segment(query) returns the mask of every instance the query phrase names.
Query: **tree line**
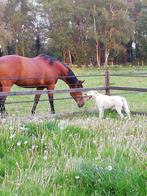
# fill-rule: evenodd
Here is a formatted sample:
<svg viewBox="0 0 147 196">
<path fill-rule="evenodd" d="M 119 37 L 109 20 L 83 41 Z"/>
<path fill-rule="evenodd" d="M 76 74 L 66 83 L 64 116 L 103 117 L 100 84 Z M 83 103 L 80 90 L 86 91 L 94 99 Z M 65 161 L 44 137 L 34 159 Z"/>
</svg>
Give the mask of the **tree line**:
<svg viewBox="0 0 147 196">
<path fill-rule="evenodd" d="M 0 13 L 0 55 L 13 54 L 17 54 L 25 56 L 35 56 L 41 53 L 45 53 L 56 57 L 65 61 L 63 62 L 81 65 L 93 65 L 98 67 L 109 64 L 116 63 L 124 63 L 138 59 L 147 59 L 147 4 L 145 1 L 133 0 L 135 1 L 121 0 L 53 0 L 6 0 L 1 2 Z"/>
</svg>

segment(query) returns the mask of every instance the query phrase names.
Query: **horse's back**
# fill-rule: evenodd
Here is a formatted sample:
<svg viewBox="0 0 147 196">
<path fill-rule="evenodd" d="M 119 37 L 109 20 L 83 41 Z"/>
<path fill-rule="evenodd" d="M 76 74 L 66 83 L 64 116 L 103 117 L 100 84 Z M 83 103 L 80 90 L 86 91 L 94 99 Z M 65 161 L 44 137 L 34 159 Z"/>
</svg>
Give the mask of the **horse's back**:
<svg viewBox="0 0 147 196">
<path fill-rule="evenodd" d="M 14 84 L 25 87 L 36 87 L 41 85 L 48 86 L 48 85 L 56 83 L 56 76 L 55 69 L 51 66 L 48 63 L 48 62 L 39 57 L 40 56 L 32 58 L 15 55 L 7 55 L 9 56 L 4 56 L 0 58 L 0 80 L 1 84 L 2 82 L 10 86 L 12 86 Z"/>
<path fill-rule="evenodd" d="M 19 67 L 21 63 L 21 61 L 19 57 L 20 56 L 14 55 L 7 55 L 9 56 L 4 56 L 0 58 L 0 79 L 3 78 L 8 78 L 6 77 L 11 78 L 12 76 L 12 78 L 19 73 Z"/>
<path fill-rule="evenodd" d="M 17 69 L 22 67 L 23 65 L 23 60 L 28 58 L 16 55 L 8 55 L 6 56 L 0 57 L 0 70 L 5 69 L 9 69 L 9 71 L 11 70 L 15 70 L 17 67 Z"/>
<path fill-rule="evenodd" d="M 41 74 L 41 71 L 34 62 L 33 58 L 24 57 L 16 55 L 8 55 L 0 58 L 0 80 L 4 82 L 4 79 L 6 79 L 10 84 L 13 79 L 14 84 L 18 79 L 27 78 L 35 77 Z"/>
<path fill-rule="evenodd" d="M 33 60 L 36 58 L 22 57 L 24 56 L 12 55 L 6 55 L 8 56 L 4 56 L 0 58 L 0 73 L 1 73 L 0 75 L 10 74 L 15 73 L 15 75 L 17 75 L 23 73 L 31 74 L 32 73 L 36 71 L 34 70 L 36 70 L 38 66 L 37 61 Z M 39 67 L 38 70 L 39 72 Z"/>
</svg>

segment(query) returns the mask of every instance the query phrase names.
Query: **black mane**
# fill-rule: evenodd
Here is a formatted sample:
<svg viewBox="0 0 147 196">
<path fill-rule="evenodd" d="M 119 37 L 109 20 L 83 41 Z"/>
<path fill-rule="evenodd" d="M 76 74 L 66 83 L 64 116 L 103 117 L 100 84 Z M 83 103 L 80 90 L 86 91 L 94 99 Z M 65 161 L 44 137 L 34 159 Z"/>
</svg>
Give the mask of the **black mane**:
<svg viewBox="0 0 147 196">
<path fill-rule="evenodd" d="M 69 84 L 76 84 L 78 81 L 77 77 L 75 75 L 71 69 L 69 68 L 67 64 L 63 63 L 62 63 L 68 70 L 67 80 Z"/>
<path fill-rule="evenodd" d="M 67 80 L 69 84 L 76 84 L 78 81 L 77 77 L 75 75 L 69 67 L 68 75 L 67 76 Z"/>
<path fill-rule="evenodd" d="M 67 64 L 61 62 L 63 66 L 65 66 L 68 70 L 68 75 L 66 77 L 69 84 L 76 84 L 78 81 L 77 77 L 75 75 L 71 69 L 69 68 Z M 51 65 L 53 65 L 56 60 L 57 62 L 57 59 L 56 58 L 45 54 L 41 54 L 40 57 L 44 59 L 46 61 Z"/>
<path fill-rule="evenodd" d="M 46 61 L 51 65 L 55 64 L 54 63 L 57 59 L 56 58 L 45 54 L 41 54 L 40 57 L 42 58 Z"/>
</svg>

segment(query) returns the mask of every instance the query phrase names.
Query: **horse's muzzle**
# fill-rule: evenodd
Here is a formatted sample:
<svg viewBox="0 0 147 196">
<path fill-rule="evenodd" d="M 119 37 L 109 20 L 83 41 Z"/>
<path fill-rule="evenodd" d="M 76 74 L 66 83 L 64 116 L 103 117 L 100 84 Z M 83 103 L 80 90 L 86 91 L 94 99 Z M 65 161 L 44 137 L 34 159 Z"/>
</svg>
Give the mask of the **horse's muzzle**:
<svg viewBox="0 0 147 196">
<path fill-rule="evenodd" d="M 80 103 L 79 102 L 78 107 L 83 107 L 85 103 L 83 102 L 84 103 Z"/>
</svg>

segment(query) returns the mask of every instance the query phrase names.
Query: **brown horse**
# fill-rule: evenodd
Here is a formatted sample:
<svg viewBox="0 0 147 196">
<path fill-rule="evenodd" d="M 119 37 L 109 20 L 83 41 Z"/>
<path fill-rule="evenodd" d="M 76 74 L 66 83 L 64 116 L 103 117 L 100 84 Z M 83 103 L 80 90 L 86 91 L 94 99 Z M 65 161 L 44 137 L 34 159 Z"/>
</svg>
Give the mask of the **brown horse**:
<svg viewBox="0 0 147 196">
<path fill-rule="evenodd" d="M 54 89 L 58 79 L 60 79 L 67 83 L 70 88 L 80 88 L 84 87 L 82 85 L 83 81 L 78 80 L 77 78 L 72 71 L 67 65 L 62 63 L 55 59 L 47 55 L 40 55 L 36 57 L 32 58 L 24 57 L 16 55 L 7 55 L 9 56 L 4 56 L 0 58 L 0 92 L 9 92 L 12 86 L 15 84 L 20 87 L 35 88 L 38 90 L 42 90 L 46 88 L 49 90 L 53 90 Z M 75 93 L 70 93 L 71 95 L 77 103 L 78 106 L 81 107 L 84 105 L 84 100 L 81 92 L 73 92 Z M 5 104 L 6 96 L 1 96 L 0 99 L 0 112 L 1 114 L 5 113 Z M 36 107 L 39 101 L 41 94 L 36 94 L 34 99 L 34 103 L 31 111 L 33 115 L 35 112 Z M 50 104 L 52 113 L 55 113 L 54 106 L 53 98 L 53 94 L 48 94 Z"/>
</svg>

